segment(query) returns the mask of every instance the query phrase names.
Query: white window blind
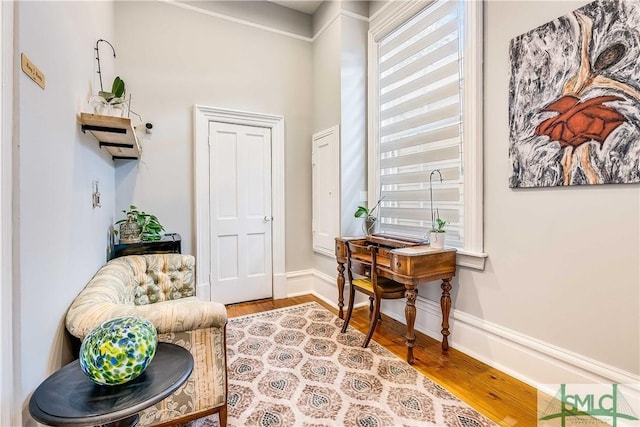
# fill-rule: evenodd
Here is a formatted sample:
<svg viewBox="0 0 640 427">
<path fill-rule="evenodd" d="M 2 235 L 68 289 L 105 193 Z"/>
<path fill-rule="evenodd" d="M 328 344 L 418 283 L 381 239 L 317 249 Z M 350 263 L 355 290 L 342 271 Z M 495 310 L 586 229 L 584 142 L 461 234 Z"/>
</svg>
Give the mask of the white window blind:
<svg viewBox="0 0 640 427">
<path fill-rule="evenodd" d="M 380 211 L 379 231 L 388 233 L 419 237 L 426 236 L 432 225 L 429 177 L 434 169 L 440 170 L 443 182 L 437 173 L 432 176 L 433 209 L 438 211 L 441 218 L 449 222 L 447 244 L 456 247 L 464 247 L 464 199 L 462 124 L 461 30 L 463 14 L 457 1 L 435 1 L 387 35 L 377 43 L 379 103 L 378 101 L 379 169 L 380 197 L 384 197 Z"/>
</svg>

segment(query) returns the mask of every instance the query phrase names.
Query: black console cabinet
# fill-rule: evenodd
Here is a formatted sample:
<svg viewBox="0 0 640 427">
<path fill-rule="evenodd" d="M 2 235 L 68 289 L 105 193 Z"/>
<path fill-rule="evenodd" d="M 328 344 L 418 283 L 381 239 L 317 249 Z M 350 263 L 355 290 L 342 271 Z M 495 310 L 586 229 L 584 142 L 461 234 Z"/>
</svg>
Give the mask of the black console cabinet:
<svg viewBox="0 0 640 427">
<path fill-rule="evenodd" d="M 128 244 L 115 244 L 111 259 L 128 255 L 156 254 L 167 253 L 181 253 L 181 235 L 174 233 L 170 233 L 163 236 L 161 240 L 151 241 L 144 241 Z"/>
</svg>

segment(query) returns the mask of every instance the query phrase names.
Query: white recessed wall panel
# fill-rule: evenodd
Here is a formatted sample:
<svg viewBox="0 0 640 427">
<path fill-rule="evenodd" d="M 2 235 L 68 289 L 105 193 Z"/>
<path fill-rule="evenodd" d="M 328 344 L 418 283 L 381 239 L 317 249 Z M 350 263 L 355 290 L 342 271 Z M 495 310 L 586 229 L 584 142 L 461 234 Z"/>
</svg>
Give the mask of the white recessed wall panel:
<svg viewBox="0 0 640 427">
<path fill-rule="evenodd" d="M 320 236 L 325 236 L 332 231 L 331 224 L 336 221 L 332 213 L 333 204 L 332 200 L 334 195 L 332 193 L 334 181 L 330 175 L 333 173 L 332 160 L 334 156 L 333 149 L 334 151 L 333 140 L 330 136 L 321 139 L 315 147 L 316 163 L 317 169 L 317 192 L 316 197 L 317 202 L 316 229 Z"/>
<path fill-rule="evenodd" d="M 216 180 L 213 187 L 218 194 L 216 206 L 217 218 L 236 218 L 238 215 L 238 195 L 237 190 L 238 186 L 237 165 L 238 160 L 237 151 L 237 136 L 235 133 L 221 132 L 216 132 L 212 137 L 216 139 L 216 150 L 213 163 L 217 173 L 215 174 Z"/>
<path fill-rule="evenodd" d="M 262 218 L 266 214 L 265 205 L 265 176 L 269 176 L 265 170 L 265 155 L 264 151 L 270 147 L 265 143 L 263 134 L 258 135 L 246 134 L 246 145 L 247 155 L 246 164 L 247 168 L 246 172 L 247 182 L 247 217 L 258 217 Z"/>
<path fill-rule="evenodd" d="M 234 279 L 238 278 L 239 271 L 238 264 L 238 235 L 231 235 L 229 236 L 218 236 L 217 251 L 217 262 L 218 280 L 224 280 Z"/>
<path fill-rule="evenodd" d="M 258 276 L 266 274 L 266 265 L 265 252 L 270 249 L 265 247 L 265 234 L 247 234 L 248 254 L 248 276 Z"/>
<path fill-rule="evenodd" d="M 339 127 L 335 126 L 329 129 L 314 134 L 312 138 L 312 180 L 313 188 L 312 192 L 313 206 L 313 250 L 326 255 L 332 256 L 334 251 L 334 238 L 340 235 L 340 182 Z"/>
</svg>

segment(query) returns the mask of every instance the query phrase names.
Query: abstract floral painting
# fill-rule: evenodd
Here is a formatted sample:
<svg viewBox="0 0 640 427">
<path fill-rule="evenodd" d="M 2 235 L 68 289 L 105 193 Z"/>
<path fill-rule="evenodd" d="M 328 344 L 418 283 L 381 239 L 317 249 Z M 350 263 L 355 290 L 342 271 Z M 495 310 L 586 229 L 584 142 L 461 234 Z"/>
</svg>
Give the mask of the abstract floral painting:
<svg viewBox="0 0 640 427">
<path fill-rule="evenodd" d="M 510 42 L 510 57 L 511 69 L 509 103 L 510 160 L 512 168 L 509 187 L 529 187 L 640 182 L 640 2 L 632 0 L 598 0 L 515 38 Z"/>
</svg>

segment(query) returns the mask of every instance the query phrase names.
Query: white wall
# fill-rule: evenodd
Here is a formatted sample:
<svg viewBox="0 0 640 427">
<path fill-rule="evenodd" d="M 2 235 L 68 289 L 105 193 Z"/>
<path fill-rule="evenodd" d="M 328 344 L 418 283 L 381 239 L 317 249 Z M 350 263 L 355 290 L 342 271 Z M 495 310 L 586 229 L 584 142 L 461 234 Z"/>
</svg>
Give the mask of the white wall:
<svg viewBox="0 0 640 427">
<path fill-rule="evenodd" d="M 339 20 L 341 25 L 341 49 L 340 53 L 341 89 L 340 93 L 341 99 L 341 236 L 351 236 L 361 234 L 363 220 L 354 218 L 354 213 L 359 205 L 364 203 L 360 198 L 360 192 L 367 190 L 367 102 L 367 44 L 368 22 L 360 20 L 350 16 L 341 16 Z M 350 6 L 358 5 L 358 2 L 342 2 Z M 375 200 L 378 195 L 370 195 L 369 201 Z"/>
<path fill-rule="evenodd" d="M 640 374 L 640 238 L 640 184 L 514 190 L 508 187 L 508 104 L 509 74 L 508 45 L 511 39 L 587 3 L 583 2 L 551 2 L 543 1 L 495 2 L 485 2 L 485 153 L 485 250 L 489 255 L 485 272 L 459 271 L 459 290 L 455 298 L 455 307 L 470 314 L 634 374 Z"/>
<path fill-rule="evenodd" d="M 131 203 L 157 215 L 168 231 L 181 233 L 183 253 L 194 253 L 193 119 L 192 112 L 194 104 L 279 115 L 285 116 L 285 170 L 272 173 L 285 174 L 286 198 L 286 271 L 305 269 L 311 264 L 311 158 L 312 56 L 310 43 L 157 2 L 116 2 L 116 37 L 119 47 L 119 70 L 134 98 L 132 109 L 154 124 L 154 133 L 143 141 L 143 158 L 139 164 L 119 166 L 116 173 L 117 207 L 121 209 Z"/>
<path fill-rule="evenodd" d="M 341 113 L 341 31 L 340 18 L 331 21 L 328 27 L 317 37 L 312 46 L 313 54 L 313 124 L 312 133 L 316 133 L 336 125 L 340 125 Z"/>
<path fill-rule="evenodd" d="M 18 153 L 14 190 L 18 202 L 14 237 L 18 243 L 18 269 L 14 272 L 18 287 L 14 321 L 17 335 L 18 356 L 14 366 L 20 388 L 15 391 L 23 405 L 27 405 L 27 399 L 42 380 L 70 360 L 69 348 L 64 337 L 64 315 L 72 300 L 106 259 L 110 227 L 114 219 L 114 168 L 110 157 L 100 150 L 95 138 L 82 134 L 76 118 L 91 94 L 95 75 L 94 46 L 99 37 L 113 41 L 113 4 L 106 2 L 15 2 L 18 18 L 16 22 L 17 54 L 25 53 L 46 76 L 46 90 L 42 89 L 20 71 L 16 71 L 17 89 L 15 93 Z M 100 181 L 102 208 L 94 209 L 91 204 L 92 182 L 95 178 Z M 105 68 L 109 69 L 109 55 L 104 55 Z"/>
<path fill-rule="evenodd" d="M 327 2 L 320 7 L 314 16 L 314 28 L 324 29 L 321 33 L 317 34 L 313 44 L 314 126 L 314 133 L 338 124 L 340 125 L 340 220 L 341 236 L 361 234 L 361 222 L 352 216 L 358 205 L 363 203 L 360 199 L 360 192 L 366 190 L 366 60 L 368 23 L 350 16 L 340 15 L 344 2 Z M 315 269 L 329 276 L 336 276 L 336 263 L 334 258 L 315 253 L 313 263 Z"/>
</svg>

